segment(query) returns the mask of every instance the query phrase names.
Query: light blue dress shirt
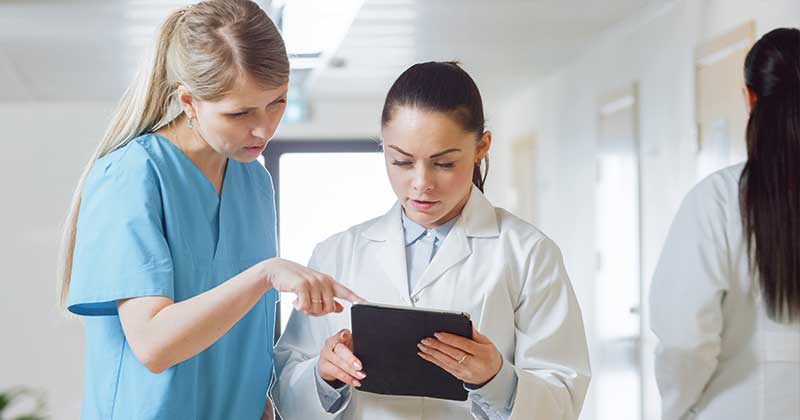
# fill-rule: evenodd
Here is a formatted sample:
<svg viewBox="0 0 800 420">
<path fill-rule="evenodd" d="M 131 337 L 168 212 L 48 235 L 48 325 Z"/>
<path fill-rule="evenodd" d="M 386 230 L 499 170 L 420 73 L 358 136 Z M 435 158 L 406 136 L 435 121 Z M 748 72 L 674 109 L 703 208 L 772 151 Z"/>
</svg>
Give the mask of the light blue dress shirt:
<svg viewBox="0 0 800 420">
<path fill-rule="evenodd" d="M 427 229 L 411 220 L 402 211 L 402 223 L 404 232 L 406 256 L 408 290 L 410 295 L 416 282 L 433 259 L 452 228 L 458 219 L 457 217 L 446 223 L 431 229 Z M 473 411 L 479 418 L 489 420 L 504 420 L 509 419 L 515 396 L 518 378 L 510 364 L 504 360 L 501 369 L 495 377 L 483 386 L 479 388 L 465 387 L 469 392 L 469 397 L 473 404 Z M 326 411 L 333 413 L 339 410 L 349 396 L 350 387 L 337 380 L 332 386 L 324 380 L 317 371 L 317 389 L 320 400 Z"/>
</svg>

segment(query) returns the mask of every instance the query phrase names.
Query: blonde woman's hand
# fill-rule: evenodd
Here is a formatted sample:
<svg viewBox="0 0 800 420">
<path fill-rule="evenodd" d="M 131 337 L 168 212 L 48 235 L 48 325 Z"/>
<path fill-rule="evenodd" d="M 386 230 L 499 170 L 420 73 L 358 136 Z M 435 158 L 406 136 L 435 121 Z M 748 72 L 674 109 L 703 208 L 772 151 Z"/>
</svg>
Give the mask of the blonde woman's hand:
<svg viewBox="0 0 800 420">
<path fill-rule="evenodd" d="M 422 358 L 438 366 L 468 385 L 481 386 L 489 382 L 498 373 L 502 366 L 502 357 L 493 343 L 486 337 L 473 328 L 473 340 L 456 335 L 447 333 L 436 333 L 434 338 L 425 338 L 418 345 L 420 351 L 418 355 Z"/>
<path fill-rule="evenodd" d="M 351 331 L 343 329 L 336 334 L 326 339 L 321 349 L 317 368 L 321 378 L 328 382 L 340 381 L 347 385 L 351 385 L 357 387 L 361 386 L 360 380 L 366 377 L 363 371 L 363 367 L 360 361 L 352 352 L 353 343 Z"/>
<path fill-rule="evenodd" d="M 335 301 L 334 297 L 343 299 L 352 302 L 360 302 L 364 300 L 347 288 L 338 283 L 329 276 L 288 260 L 277 258 L 273 258 L 262 262 L 263 273 L 267 289 L 274 288 L 278 291 L 295 293 L 298 297 L 293 304 L 296 310 L 307 315 L 318 316 L 334 312 L 340 312 L 344 309 L 341 304 Z"/>
</svg>

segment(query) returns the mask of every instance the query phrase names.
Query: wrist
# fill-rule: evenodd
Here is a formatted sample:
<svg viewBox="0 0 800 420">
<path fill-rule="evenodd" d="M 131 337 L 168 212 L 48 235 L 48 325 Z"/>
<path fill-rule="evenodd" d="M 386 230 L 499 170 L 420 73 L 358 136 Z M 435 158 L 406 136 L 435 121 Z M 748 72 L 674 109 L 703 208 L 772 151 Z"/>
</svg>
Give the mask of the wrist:
<svg viewBox="0 0 800 420">
<path fill-rule="evenodd" d="M 503 357 L 500 357 L 500 362 L 498 366 L 492 375 L 488 378 L 479 383 L 464 383 L 471 389 L 477 389 L 481 388 L 485 386 L 495 378 L 499 375 L 504 365 Z"/>
<path fill-rule="evenodd" d="M 319 374 L 321 379 L 329 384 L 330 384 L 335 381 L 336 381 L 336 378 L 329 375 L 324 374 L 321 370 L 318 369 Z"/>
<path fill-rule="evenodd" d="M 274 268 L 276 258 L 271 258 L 261 261 L 258 266 L 257 276 L 260 281 L 263 292 L 265 292 L 273 288 Z"/>
<path fill-rule="evenodd" d="M 339 389 L 344 387 L 348 385 L 347 384 L 338 379 L 334 378 L 333 380 L 327 380 L 323 378 L 328 385 L 335 389 Z"/>
<path fill-rule="evenodd" d="M 322 366 L 322 359 L 318 359 L 318 362 L 316 367 L 316 371 L 319 376 L 322 380 L 330 385 L 334 388 L 340 387 L 343 383 L 336 378 L 330 375 L 323 373 Z"/>
</svg>

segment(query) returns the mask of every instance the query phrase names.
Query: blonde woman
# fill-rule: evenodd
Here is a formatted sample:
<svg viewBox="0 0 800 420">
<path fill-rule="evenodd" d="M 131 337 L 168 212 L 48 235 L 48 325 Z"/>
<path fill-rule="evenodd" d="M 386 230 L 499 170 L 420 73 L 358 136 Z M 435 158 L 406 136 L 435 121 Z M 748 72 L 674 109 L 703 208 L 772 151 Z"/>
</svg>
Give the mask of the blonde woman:
<svg viewBox="0 0 800 420">
<path fill-rule="evenodd" d="M 172 13 L 161 28 L 153 57 L 124 95 L 121 105 L 78 186 L 64 235 L 62 298 L 70 312 L 85 316 L 86 354 L 82 419 L 258 419 L 267 405 L 267 393 L 273 370 L 273 326 L 277 291 L 297 292 L 296 309 L 312 316 L 343 310 L 333 296 L 356 301 L 357 297 L 325 275 L 277 257 L 274 202 L 270 175 L 255 161 L 272 136 L 285 108 L 289 68 L 283 40 L 266 13 L 250 0 L 208 0 Z"/>
</svg>

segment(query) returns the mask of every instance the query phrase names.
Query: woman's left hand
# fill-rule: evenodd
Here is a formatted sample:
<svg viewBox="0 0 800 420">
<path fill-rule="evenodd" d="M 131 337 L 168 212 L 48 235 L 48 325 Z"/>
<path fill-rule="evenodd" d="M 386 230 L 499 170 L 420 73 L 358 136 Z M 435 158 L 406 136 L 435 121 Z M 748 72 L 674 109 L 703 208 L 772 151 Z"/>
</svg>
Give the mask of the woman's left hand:
<svg viewBox="0 0 800 420">
<path fill-rule="evenodd" d="M 435 338 L 425 338 L 418 345 L 420 351 L 418 355 L 422 358 L 438 366 L 467 384 L 481 386 L 489 382 L 498 373 L 502 366 L 502 358 L 498 350 L 490 340 L 473 328 L 473 340 L 456 335 L 447 333 L 434 333 Z"/>
</svg>

